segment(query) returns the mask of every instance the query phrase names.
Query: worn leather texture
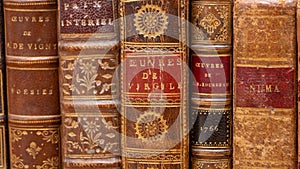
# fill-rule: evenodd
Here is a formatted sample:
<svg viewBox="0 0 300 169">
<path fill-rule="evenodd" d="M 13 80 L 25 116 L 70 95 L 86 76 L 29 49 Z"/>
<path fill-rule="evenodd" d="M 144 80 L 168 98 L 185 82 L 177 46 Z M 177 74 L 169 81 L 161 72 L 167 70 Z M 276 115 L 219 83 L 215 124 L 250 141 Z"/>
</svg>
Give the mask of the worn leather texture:
<svg viewBox="0 0 300 169">
<path fill-rule="evenodd" d="M 2 15 L 0 18 L 0 26 L 1 24 L 0 31 L 0 41 L 1 39 L 0 46 L 0 101 L 1 99 L 0 106 L 0 167 L 1 169 L 5 169 L 9 167 L 9 159 L 7 154 L 8 152 L 8 144 L 7 117 L 6 95 L 6 81 L 5 64 L 5 60 L 4 31 L 4 25 L 3 16 L 4 18 L 3 11 L 3 1 L 1 1 L 0 4 L 0 12 Z"/>
<path fill-rule="evenodd" d="M 191 86 L 191 119 L 192 129 L 190 133 L 191 142 L 191 168 L 196 169 L 212 168 L 215 169 L 223 168 L 230 169 L 232 160 L 232 83 L 232 73 L 231 69 L 232 53 L 232 12 L 233 2 L 230 0 L 216 1 L 212 0 L 208 1 L 201 1 L 195 0 L 191 2 L 191 21 L 192 25 L 190 28 L 192 32 L 191 43 L 191 70 L 193 74 Z"/>
<path fill-rule="evenodd" d="M 234 6 L 234 93 L 233 101 L 234 105 L 233 136 L 233 169 L 250 168 L 297 168 L 296 141 L 296 74 L 296 1 L 267 1 L 245 0 L 236 0 Z"/>
<path fill-rule="evenodd" d="M 188 147 L 189 149 L 188 134 L 187 81 L 188 77 L 187 73 L 188 65 L 187 37 L 188 1 L 184 0 L 172 0 L 168 1 L 162 0 L 153 0 L 133 1 L 121 0 L 120 4 L 121 26 L 121 95 L 122 99 L 121 114 L 121 125 L 122 137 L 121 141 L 122 151 L 122 167 L 125 169 L 146 168 L 153 169 L 165 168 L 188 169 Z"/>
<path fill-rule="evenodd" d="M 300 78 L 299 74 L 300 70 L 299 67 L 297 73 L 298 77 L 298 97 L 297 95 L 298 103 L 298 108 L 297 106 L 298 110 L 298 137 L 297 137 L 299 141 L 300 136 L 299 132 L 300 130 L 299 126 L 300 126 L 299 120 L 300 122 L 299 116 L 300 108 L 299 110 L 300 104 L 299 105 L 300 97 Z M 298 33 L 299 31 L 300 33 L 300 3 L 298 0 L 297 2 L 296 17 L 296 22 L 297 26 L 296 27 Z M 297 55 L 298 53 L 298 66 L 300 62 L 300 60 L 299 62 L 300 56 L 299 57 L 300 45 L 300 36 L 297 32 L 297 45 L 298 45 L 297 47 L 298 51 Z M 298 153 L 298 164 L 298 169 L 300 168 L 300 153 Z M 300 144 L 298 140 L 298 152 L 299 152 L 300 149 L 299 144 Z"/>
<path fill-rule="evenodd" d="M 59 71 L 61 98 L 62 130 L 62 164 L 64 168 L 69 169 L 83 168 L 86 169 L 98 169 L 102 168 L 117 169 L 121 167 L 120 152 L 120 120 L 118 108 L 120 106 L 118 97 L 119 83 L 117 70 L 119 62 L 119 38 L 117 16 L 117 2 L 114 0 L 96 1 L 66 0 L 59 0 L 59 32 L 58 30 L 59 43 L 60 73 Z"/>
<path fill-rule="evenodd" d="M 59 99 L 58 76 L 58 63 L 56 29 L 56 20 L 57 4 L 55 0 L 25 1 L 16 1 L 6 0 L 4 3 L 4 11 L 6 58 L 8 106 L 8 111 L 10 159 L 10 168 L 26 168 L 30 169 L 37 168 L 60 168 L 60 132 L 59 128 L 60 122 Z"/>
</svg>

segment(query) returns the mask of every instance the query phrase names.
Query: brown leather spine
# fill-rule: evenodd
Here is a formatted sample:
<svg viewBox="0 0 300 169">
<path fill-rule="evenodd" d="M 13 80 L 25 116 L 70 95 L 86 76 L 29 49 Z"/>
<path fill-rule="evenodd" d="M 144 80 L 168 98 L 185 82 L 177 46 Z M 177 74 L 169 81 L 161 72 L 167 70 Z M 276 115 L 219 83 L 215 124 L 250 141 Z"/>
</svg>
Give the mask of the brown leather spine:
<svg viewBox="0 0 300 169">
<path fill-rule="evenodd" d="M 1 12 L 0 19 L 0 69 L 0 169 L 4 169 L 9 168 L 9 163 L 8 159 L 9 159 L 7 154 L 8 152 L 8 144 L 7 117 L 6 95 L 6 85 L 5 74 L 6 76 L 5 67 L 5 62 L 4 35 L 4 25 L 3 16 L 4 18 L 3 11 L 3 1 L 1 1 L 0 4 L 0 14 Z"/>
<path fill-rule="evenodd" d="M 30 169 L 37 168 L 60 168 L 60 142 L 59 129 L 60 121 L 58 79 L 58 60 L 57 49 L 56 26 L 57 2 L 54 0 L 36 0 L 28 1 L 4 0 L 6 60 L 8 107 L 9 139 L 10 151 L 10 168 L 26 168 Z"/>
<path fill-rule="evenodd" d="M 298 79 L 298 95 L 297 99 L 298 99 L 297 105 L 298 109 L 298 138 L 298 169 L 300 169 L 300 152 L 299 154 L 300 146 L 300 117 L 299 119 L 300 115 L 300 71 L 299 67 L 300 61 L 300 1 L 298 0 L 297 1 L 296 17 L 296 21 L 297 27 L 296 25 L 297 32 L 296 30 L 297 36 L 297 46 L 298 52 L 297 50 L 298 57 L 297 63 L 298 61 L 297 81 Z"/>
<path fill-rule="evenodd" d="M 268 1 L 246 0 L 237 0 L 234 4 L 234 90 L 233 101 L 234 105 L 233 134 L 233 168 L 239 169 L 244 168 L 289 168 L 293 169 L 297 168 L 296 142 L 296 119 L 297 115 L 296 110 L 296 48 L 296 0 L 288 1 Z"/>
<path fill-rule="evenodd" d="M 122 167 L 125 169 L 143 168 L 148 169 L 171 168 L 184 169 L 188 169 L 188 150 L 189 144 L 188 140 L 187 84 L 188 55 L 187 46 L 187 39 L 188 0 L 141 0 L 135 1 L 121 0 L 120 6 L 121 24 L 121 41 L 121 108 L 122 112 L 121 125 L 122 137 L 121 141 L 122 151 Z"/>
<path fill-rule="evenodd" d="M 118 107 L 119 106 L 118 87 L 118 76 L 117 69 L 119 61 L 119 42 L 117 15 L 117 0 L 94 1 L 90 0 L 86 1 L 78 0 L 59 0 L 59 16 L 58 23 L 59 27 L 58 34 L 59 41 L 60 73 L 59 71 L 62 120 L 62 162 L 63 168 L 70 169 L 82 168 L 86 169 L 95 168 L 102 168 L 117 169 L 121 167 L 120 152 L 120 127 Z"/>
<path fill-rule="evenodd" d="M 233 4 L 231 0 L 224 0 L 220 1 L 212 0 L 207 1 L 197 0 L 191 1 L 191 51 L 191 70 L 194 74 L 191 85 L 191 121 L 193 124 L 191 132 L 191 162 L 190 166 L 194 169 L 204 168 L 221 169 L 229 169 L 233 166 L 231 165 L 232 153 L 232 80 L 231 62 L 232 60 L 232 10 Z"/>
</svg>

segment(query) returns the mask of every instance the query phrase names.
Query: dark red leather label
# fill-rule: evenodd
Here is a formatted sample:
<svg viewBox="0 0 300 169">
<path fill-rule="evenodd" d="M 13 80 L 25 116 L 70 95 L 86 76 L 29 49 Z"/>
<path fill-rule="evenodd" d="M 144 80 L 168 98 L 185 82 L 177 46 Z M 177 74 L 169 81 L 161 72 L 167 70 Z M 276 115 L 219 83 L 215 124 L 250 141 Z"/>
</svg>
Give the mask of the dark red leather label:
<svg viewBox="0 0 300 169">
<path fill-rule="evenodd" d="M 192 71 L 194 76 L 193 85 L 197 87 L 198 91 L 192 91 L 198 93 L 218 94 L 222 94 L 229 93 L 230 91 L 230 56 L 222 57 L 203 57 L 195 55 L 193 55 L 192 58 Z"/>
<path fill-rule="evenodd" d="M 237 97 L 236 98 L 236 107 L 246 107 L 269 108 L 293 108 L 295 104 L 295 99 L 294 94 L 295 90 L 295 76 L 294 78 L 295 68 L 267 68 L 245 67 L 236 67 L 236 83 L 235 87 Z"/>
</svg>

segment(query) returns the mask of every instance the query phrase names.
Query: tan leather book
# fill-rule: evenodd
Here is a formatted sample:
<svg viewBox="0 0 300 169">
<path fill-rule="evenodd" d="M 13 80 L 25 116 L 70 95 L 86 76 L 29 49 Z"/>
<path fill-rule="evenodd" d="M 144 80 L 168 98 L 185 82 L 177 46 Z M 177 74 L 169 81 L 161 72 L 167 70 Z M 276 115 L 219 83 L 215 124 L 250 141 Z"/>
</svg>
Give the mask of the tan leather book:
<svg viewBox="0 0 300 169">
<path fill-rule="evenodd" d="M 233 101 L 234 105 L 233 134 L 233 168 L 237 169 L 246 168 L 288 168 L 293 169 L 297 168 L 297 162 L 296 119 L 297 115 L 296 108 L 296 57 L 297 46 L 296 41 L 296 0 L 288 1 L 277 1 L 237 0 L 234 4 L 234 64 L 234 88 Z"/>
<path fill-rule="evenodd" d="M 196 169 L 202 168 L 221 169 L 231 169 L 232 151 L 232 63 L 232 12 L 233 2 L 229 0 L 218 1 L 214 0 L 205 1 L 199 0 L 192 0 L 191 5 L 191 63 L 190 65 L 193 76 L 191 86 L 191 123 L 193 123 L 192 129 L 190 133 L 191 141 L 191 168 Z"/>
<path fill-rule="evenodd" d="M 60 82 L 61 109 L 62 119 L 62 162 L 63 168 L 70 169 L 83 168 L 81 169 L 98 168 L 103 168 L 116 169 L 121 167 L 120 152 L 120 127 L 118 106 L 120 105 L 117 93 L 119 84 L 117 69 L 119 62 L 119 40 L 117 18 L 117 1 L 113 0 L 95 1 L 69 0 L 59 0 L 59 14 L 58 23 L 59 27 L 58 34 L 59 46 L 60 70 L 59 74 Z"/>
<path fill-rule="evenodd" d="M 36 169 L 41 168 L 60 168 L 60 132 L 59 128 L 60 122 L 59 99 L 58 76 L 58 61 L 57 48 L 56 25 L 57 3 L 55 0 L 35 0 L 29 1 L 23 0 L 4 0 L 4 12 L 6 59 L 7 83 L 7 93 L 9 140 L 10 149 L 9 153 L 10 159 L 10 168 L 14 169 L 17 168 Z"/>
<path fill-rule="evenodd" d="M 187 88 L 188 70 L 187 30 L 188 8 L 189 5 L 187 0 L 139 0 L 135 1 L 127 0 L 121 0 L 120 4 L 121 26 L 121 72 L 121 125 L 122 137 L 121 141 L 122 151 L 122 167 L 125 169 L 133 169 L 137 168 L 152 169 L 171 168 L 184 169 L 188 169 L 188 150 L 189 146 L 188 137 L 188 109 L 187 100 L 188 92 Z"/>
</svg>

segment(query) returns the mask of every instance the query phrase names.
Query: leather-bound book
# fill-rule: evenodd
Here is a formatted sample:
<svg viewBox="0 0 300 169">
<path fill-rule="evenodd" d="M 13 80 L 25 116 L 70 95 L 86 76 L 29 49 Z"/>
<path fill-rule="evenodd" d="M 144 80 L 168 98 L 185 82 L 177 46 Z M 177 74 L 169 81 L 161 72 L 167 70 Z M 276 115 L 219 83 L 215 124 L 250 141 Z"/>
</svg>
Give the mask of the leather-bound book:
<svg viewBox="0 0 300 169">
<path fill-rule="evenodd" d="M 300 60 L 300 54 L 299 56 L 300 50 L 300 1 L 298 0 L 297 3 L 296 15 L 296 19 L 297 27 L 296 25 L 297 33 L 297 46 L 298 52 L 297 50 L 298 58 L 298 69 L 297 73 L 298 87 L 298 98 L 297 96 L 298 102 L 297 101 L 298 107 L 298 135 L 297 139 L 298 137 L 298 169 L 300 169 L 300 152 L 299 154 L 300 146 L 300 141 L 299 143 L 300 137 L 300 132 L 299 134 L 300 128 L 300 117 L 299 119 L 300 109 L 300 78 L 299 74 L 300 72 L 299 66 Z"/>
<path fill-rule="evenodd" d="M 60 94 L 62 121 L 62 164 L 64 169 L 73 169 L 80 168 L 84 169 L 95 168 L 103 168 L 116 169 L 121 167 L 120 152 L 120 130 L 119 113 L 118 109 L 119 103 L 117 92 L 118 82 L 118 76 L 117 69 L 119 61 L 118 25 L 116 21 L 117 15 L 117 1 L 113 0 L 96 1 L 90 0 L 85 1 L 79 0 L 59 0 L 59 17 L 58 21 L 59 27 L 58 33 L 60 68 L 59 76 L 60 82 Z"/>
<path fill-rule="evenodd" d="M 121 139 L 122 155 L 122 167 L 125 169 L 154 169 L 169 168 L 184 169 L 188 169 L 188 150 L 189 144 L 188 139 L 187 82 L 188 61 L 187 40 L 187 30 L 188 0 L 140 0 L 135 1 L 127 0 L 121 0 L 120 4 L 121 40 L 121 124 L 122 137 Z"/>
<path fill-rule="evenodd" d="M 59 99 L 58 76 L 58 65 L 57 42 L 56 30 L 57 4 L 56 0 L 4 0 L 4 12 L 6 59 L 7 85 L 7 96 L 8 114 L 10 168 L 15 169 L 20 168 L 31 169 L 54 168 L 60 168 L 60 140 L 59 131 L 60 122 Z"/>
<path fill-rule="evenodd" d="M 3 1 L 1 1 L 0 4 L 0 55 L 0 169 L 5 169 L 9 167 L 9 159 L 7 154 L 8 152 L 8 141 L 7 120 L 7 115 L 6 96 L 6 81 L 5 64 L 5 60 L 4 31 L 4 27 L 3 16 L 4 18 L 3 11 Z"/>
<path fill-rule="evenodd" d="M 297 168 L 297 163 L 296 149 L 297 145 L 296 136 L 297 131 L 296 120 L 297 115 L 296 108 L 296 48 L 296 0 L 284 1 L 237 0 L 234 4 L 233 16 L 234 36 L 234 85 L 233 104 L 234 108 L 233 129 L 233 168 L 237 169 L 246 168 L 288 168 L 292 169 Z"/>
<path fill-rule="evenodd" d="M 191 53 L 191 61 L 190 66 L 194 76 L 190 83 L 191 87 L 191 123 L 193 123 L 193 127 L 190 134 L 191 140 L 191 163 L 190 165 L 192 169 L 208 168 L 219 169 L 231 169 L 232 149 L 232 73 L 231 69 L 232 53 L 232 8 L 233 4 L 231 0 L 224 0 L 220 1 L 212 0 L 207 1 L 197 0 L 191 2 Z"/>
</svg>

